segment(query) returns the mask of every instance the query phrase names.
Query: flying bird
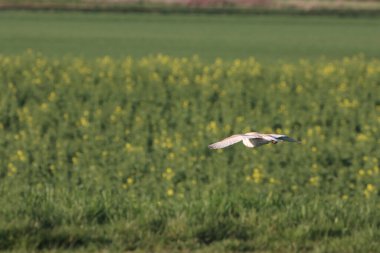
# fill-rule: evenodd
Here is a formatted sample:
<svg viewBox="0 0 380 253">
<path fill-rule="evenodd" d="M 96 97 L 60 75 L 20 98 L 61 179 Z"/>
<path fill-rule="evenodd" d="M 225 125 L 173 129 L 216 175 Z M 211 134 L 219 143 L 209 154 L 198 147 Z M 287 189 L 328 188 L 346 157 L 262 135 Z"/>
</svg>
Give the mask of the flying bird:
<svg viewBox="0 0 380 253">
<path fill-rule="evenodd" d="M 295 142 L 300 143 L 300 142 L 286 135 L 276 134 L 266 134 L 255 132 L 248 132 L 250 133 L 240 134 L 236 134 L 226 138 L 218 142 L 212 144 L 208 146 L 211 149 L 221 149 L 242 141 L 245 146 L 251 148 L 253 148 L 261 146 L 269 143 L 276 144 L 276 143 L 285 141 L 290 142 Z"/>
</svg>

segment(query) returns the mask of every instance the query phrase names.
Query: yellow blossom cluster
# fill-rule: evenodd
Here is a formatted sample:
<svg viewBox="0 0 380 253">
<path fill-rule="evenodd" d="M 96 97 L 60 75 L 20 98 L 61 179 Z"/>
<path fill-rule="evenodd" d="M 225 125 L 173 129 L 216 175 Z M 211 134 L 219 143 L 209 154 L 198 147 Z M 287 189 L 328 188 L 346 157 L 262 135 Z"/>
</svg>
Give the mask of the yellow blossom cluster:
<svg viewBox="0 0 380 253">
<path fill-rule="evenodd" d="M 311 62 L 307 60 L 291 63 L 262 64 L 253 58 L 228 61 L 218 58 L 211 62 L 203 62 L 200 57 L 173 57 L 160 55 L 137 58 L 114 59 L 107 56 L 92 60 L 75 57 L 51 59 L 37 53 L 29 52 L 21 56 L 0 56 L 1 78 L 0 128 L 1 180 L 13 180 L 18 178 L 27 182 L 51 181 L 90 186 L 106 183 L 122 189 L 130 196 L 177 198 L 210 194 L 215 186 L 222 185 L 266 192 L 297 194 L 307 191 L 335 195 L 340 199 L 350 199 L 354 196 L 371 199 L 377 197 L 380 181 L 378 154 L 380 117 L 379 93 L 380 61 L 359 56 L 335 60 L 322 59 Z M 252 131 L 286 134 L 300 140 L 302 145 L 287 143 L 271 144 L 255 149 L 248 149 L 239 143 L 222 151 L 208 150 L 207 145 L 233 134 Z"/>
</svg>

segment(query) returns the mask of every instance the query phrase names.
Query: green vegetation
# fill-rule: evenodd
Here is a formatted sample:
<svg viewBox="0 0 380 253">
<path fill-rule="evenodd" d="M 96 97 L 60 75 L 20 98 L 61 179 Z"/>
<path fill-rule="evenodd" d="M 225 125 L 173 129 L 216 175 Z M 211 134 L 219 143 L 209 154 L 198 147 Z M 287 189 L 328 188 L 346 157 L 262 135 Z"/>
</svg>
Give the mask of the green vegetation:
<svg viewBox="0 0 380 253">
<path fill-rule="evenodd" d="M 322 54 L 332 58 L 340 58 L 362 53 L 368 57 L 380 57 L 379 47 L 380 35 L 378 31 L 380 26 L 380 18 L 351 18 L 284 16 L 255 16 L 219 15 L 215 16 L 199 15 L 195 16 L 131 14 L 126 15 L 101 13 L 84 13 L 0 12 L 0 46 L 2 54 L 15 55 L 25 52 L 26 49 L 31 48 L 48 56 L 60 57 L 64 55 L 81 56 L 94 58 L 107 55 L 117 58 L 128 56 L 140 58 L 152 54 L 162 53 L 173 56 L 181 56 L 190 57 L 197 53 L 202 59 L 212 62 L 217 56 L 229 61 L 237 58 L 244 59 L 252 56 L 263 62 L 276 61 L 280 59 L 286 61 L 296 61 L 300 58 L 318 59 Z"/>
<path fill-rule="evenodd" d="M 230 61 L 217 60 L 211 64 L 195 58 L 174 58 L 160 55 L 156 57 L 115 59 L 108 57 L 91 60 L 73 57 L 51 59 L 30 52 L 21 56 L 0 56 L 0 163 L 0 250 L 32 250 L 124 251 L 135 250 L 161 252 L 214 251 L 305 252 L 376 252 L 380 247 L 380 224 L 379 201 L 380 175 L 378 158 L 380 107 L 379 95 L 380 62 L 359 56 L 332 61 L 323 59 L 313 62 L 261 64 L 253 59 Z M 222 151 L 208 150 L 207 145 L 233 133 L 253 130 L 285 133 L 302 140 L 302 145 L 283 143 L 253 150 L 237 145 Z"/>
</svg>

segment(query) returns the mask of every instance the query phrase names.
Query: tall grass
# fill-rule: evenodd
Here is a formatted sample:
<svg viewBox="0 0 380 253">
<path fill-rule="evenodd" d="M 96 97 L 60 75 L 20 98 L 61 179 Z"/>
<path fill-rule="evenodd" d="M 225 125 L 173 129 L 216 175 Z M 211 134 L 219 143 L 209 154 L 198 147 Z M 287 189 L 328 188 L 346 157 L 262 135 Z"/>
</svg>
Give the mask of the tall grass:
<svg viewBox="0 0 380 253">
<path fill-rule="evenodd" d="M 11 57 L 0 56 L 0 143 L 1 166 L 0 172 L 0 248 L 33 250 L 74 249 L 144 250 L 269 251 L 292 252 L 296 251 L 375 252 L 379 246 L 379 194 L 380 180 L 378 154 L 379 134 L 379 98 L 380 62 L 358 56 L 335 61 L 320 60 L 314 63 L 304 61 L 294 64 L 263 65 L 253 59 L 226 62 L 220 59 L 211 64 L 202 62 L 199 58 L 173 58 L 161 55 L 139 59 L 127 58 L 119 61 L 108 57 L 91 60 L 69 57 L 55 60 L 30 52 L 23 55 Z M 239 145 L 220 151 L 207 150 L 207 145 L 231 134 L 253 130 L 284 133 L 302 140 L 302 145 L 282 144 L 265 146 L 255 151 Z"/>
</svg>

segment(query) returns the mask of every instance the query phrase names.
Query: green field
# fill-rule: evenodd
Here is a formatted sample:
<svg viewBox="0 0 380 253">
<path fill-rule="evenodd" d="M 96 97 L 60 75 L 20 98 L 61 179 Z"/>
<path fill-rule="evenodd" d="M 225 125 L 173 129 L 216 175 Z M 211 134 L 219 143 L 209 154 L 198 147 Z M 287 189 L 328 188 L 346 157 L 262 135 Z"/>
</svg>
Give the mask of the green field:
<svg viewBox="0 0 380 253">
<path fill-rule="evenodd" d="M 43 53 L 48 56 L 54 56 L 58 57 L 69 54 L 74 56 L 95 57 L 107 55 L 118 58 L 127 56 L 142 57 L 151 54 L 161 53 L 174 56 L 192 56 L 197 53 L 204 60 L 212 61 L 218 57 L 229 59 L 255 57 L 261 61 L 276 61 L 280 59 L 287 61 L 295 61 L 301 58 L 317 59 L 322 55 L 332 58 L 338 58 L 355 55 L 362 53 L 369 57 L 380 57 L 379 43 L 380 39 L 380 18 L 374 18 L 298 16 L 286 16 L 188 15 L 182 16 L 178 15 L 132 14 L 78 13 L 0 12 L 0 54 L 19 54 L 30 48 Z"/>
<path fill-rule="evenodd" d="M 380 247 L 380 166 L 378 149 L 380 136 L 380 81 L 379 18 L 292 16 L 181 15 L 33 12 L 0 12 L 0 251 L 37 252 L 190 252 L 377 252 Z M 240 144 L 221 151 L 207 149 L 208 145 L 229 135 L 249 131 L 284 133 L 301 140 L 303 144 L 281 143 L 250 150 Z"/>
<path fill-rule="evenodd" d="M 361 57 L 347 58 L 337 61 L 319 60 L 313 63 L 305 61 L 294 64 L 262 64 L 252 59 L 206 63 L 197 58 L 173 58 L 165 56 L 118 60 L 107 57 L 90 60 L 69 57 L 58 59 L 49 59 L 41 55 L 31 52 L 18 56 L 0 57 L 0 156 L 0 250 L 38 250 L 57 251 L 64 250 L 120 252 L 126 251 L 183 252 L 193 251 L 208 252 L 252 251 L 257 252 L 377 252 L 380 246 L 379 161 L 379 95 L 380 62 Z M 231 134 L 254 130 L 285 133 L 301 140 L 302 144 L 282 143 L 251 150 L 240 144 L 222 151 L 208 150 L 207 145 Z"/>
</svg>

